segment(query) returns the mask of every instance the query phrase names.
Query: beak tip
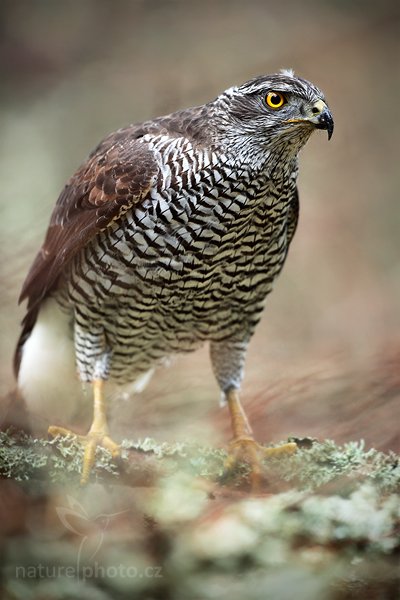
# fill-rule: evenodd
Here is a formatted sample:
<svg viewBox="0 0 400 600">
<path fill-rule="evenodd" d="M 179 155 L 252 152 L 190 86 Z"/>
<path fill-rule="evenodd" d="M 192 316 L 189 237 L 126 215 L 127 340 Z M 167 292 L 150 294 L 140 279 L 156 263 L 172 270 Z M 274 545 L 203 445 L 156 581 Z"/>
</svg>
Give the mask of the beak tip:
<svg viewBox="0 0 400 600">
<path fill-rule="evenodd" d="M 330 109 L 325 109 L 321 114 L 319 117 L 318 121 L 317 128 L 327 130 L 328 138 L 328 140 L 330 140 L 332 136 L 334 128 L 334 122 L 331 114 L 329 110 Z"/>
</svg>

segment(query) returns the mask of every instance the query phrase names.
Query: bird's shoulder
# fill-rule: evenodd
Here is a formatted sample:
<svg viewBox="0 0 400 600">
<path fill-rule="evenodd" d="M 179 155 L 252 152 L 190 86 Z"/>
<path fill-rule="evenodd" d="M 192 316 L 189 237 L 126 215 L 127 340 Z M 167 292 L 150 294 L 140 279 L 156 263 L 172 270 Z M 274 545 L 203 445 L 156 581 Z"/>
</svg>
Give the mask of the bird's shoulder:
<svg viewBox="0 0 400 600">
<path fill-rule="evenodd" d="M 203 105 L 184 109 L 159 117 L 139 123 L 129 125 L 114 132 L 103 139 L 94 149 L 89 155 L 88 159 L 101 155 L 109 151 L 113 147 L 118 144 L 125 150 L 124 154 L 119 157 L 123 160 L 129 158 L 132 152 L 131 144 L 137 140 L 146 141 L 150 141 L 154 138 L 162 137 L 177 138 L 184 138 L 191 142 L 194 146 L 204 146 L 210 144 L 212 140 L 213 131 L 212 122 L 213 112 L 211 103 Z"/>
</svg>

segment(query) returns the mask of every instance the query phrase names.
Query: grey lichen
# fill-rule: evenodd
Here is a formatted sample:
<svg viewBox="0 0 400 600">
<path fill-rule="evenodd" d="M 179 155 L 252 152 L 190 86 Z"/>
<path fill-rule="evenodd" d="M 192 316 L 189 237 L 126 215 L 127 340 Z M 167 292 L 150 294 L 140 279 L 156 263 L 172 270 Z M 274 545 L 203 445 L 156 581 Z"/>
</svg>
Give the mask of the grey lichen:
<svg viewBox="0 0 400 600">
<path fill-rule="evenodd" d="M 58 437 L 51 440 L 31 437 L 25 434 L 11 435 L 7 432 L 0 432 L 0 472 L 2 476 L 22 482 L 37 481 L 45 481 L 62 484 L 67 483 L 78 484 L 83 455 L 83 449 L 74 436 L 70 436 L 63 438 Z M 102 473 L 117 474 L 116 465 L 112 462 L 110 454 L 104 449 L 99 448 L 96 457 L 96 467 Z"/>
<path fill-rule="evenodd" d="M 299 449 L 295 454 L 267 460 L 264 465 L 267 478 L 285 480 L 297 489 L 312 491 L 333 481 L 343 482 L 347 477 L 347 485 L 351 490 L 356 484 L 369 482 L 383 492 L 389 493 L 400 490 L 400 461 L 394 453 L 385 454 L 372 449 L 366 450 L 363 441 L 348 443 L 340 447 L 330 440 L 322 442 L 311 441 L 307 444 L 299 442 Z M 117 465 L 108 451 L 102 448 L 97 449 L 93 476 L 99 478 L 114 479 L 117 484 L 119 474 L 131 476 L 133 472 L 145 469 L 154 470 L 156 476 L 167 476 L 179 471 L 194 477 L 200 477 L 213 481 L 221 480 L 225 473 L 226 450 L 219 448 L 214 448 L 191 443 L 160 443 L 150 437 L 135 441 L 123 440 L 121 458 Z M 51 440 L 31 437 L 25 434 L 14 435 L 8 432 L 0 432 L 0 471 L 3 477 L 24 481 L 39 479 L 57 483 L 78 481 L 83 457 L 83 448 L 74 436 L 58 437 Z M 228 479 L 228 483 L 243 479 L 249 473 L 245 463 L 239 470 L 237 478 Z"/>
<path fill-rule="evenodd" d="M 313 442 L 310 448 L 304 450 L 300 449 L 297 453 L 282 461 L 274 460 L 274 467 L 278 467 L 281 476 L 289 481 L 297 479 L 299 487 L 303 489 L 313 490 L 338 478 L 346 476 L 372 482 L 383 491 L 395 491 L 400 489 L 400 461 L 398 456 L 393 453 L 386 454 L 373 449 L 366 450 L 364 441 L 351 441 L 339 447 L 333 440 L 326 440 L 322 443 Z"/>
</svg>

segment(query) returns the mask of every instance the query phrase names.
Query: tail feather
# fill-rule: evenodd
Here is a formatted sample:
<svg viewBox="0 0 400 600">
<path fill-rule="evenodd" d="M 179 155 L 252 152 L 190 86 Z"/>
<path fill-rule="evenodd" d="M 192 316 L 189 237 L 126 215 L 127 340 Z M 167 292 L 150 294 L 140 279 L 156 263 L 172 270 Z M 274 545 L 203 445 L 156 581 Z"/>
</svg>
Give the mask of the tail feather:
<svg viewBox="0 0 400 600">
<path fill-rule="evenodd" d="M 29 337 L 36 322 L 38 314 L 38 309 L 36 308 L 33 310 L 28 310 L 22 323 L 22 330 L 18 340 L 14 354 L 13 361 L 13 370 L 15 378 L 18 379 L 20 367 L 22 356 L 22 350 L 24 345 L 26 341 Z"/>
<path fill-rule="evenodd" d="M 17 372 L 18 388 L 24 399 L 29 413 L 40 422 L 59 422 L 65 423 L 71 420 L 78 408 L 79 404 L 84 398 L 83 390 L 76 371 L 72 328 L 68 314 L 64 313 L 53 298 L 48 298 L 42 303 L 35 319 L 28 313 L 16 352 L 15 364 Z"/>
<path fill-rule="evenodd" d="M 41 433 L 51 424 L 69 425 L 91 397 L 87 387 L 80 382 L 77 371 L 73 335 L 73 329 L 70 316 L 62 310 L 54 298 L 50 297 L 41 302 L 40 307 L 29 310 L 24 320 L 22 332 L 15 351 L 14 366 L 18 384 L 18 392 L 22 397 L 30 417 L 31 428 L 34 432 Z M 107 387 L 108 398 L 128 397 L 143 390 L 155 370 L 151 369 L 129 384 L 121 386 L 110 381 Z"/>
</svg>

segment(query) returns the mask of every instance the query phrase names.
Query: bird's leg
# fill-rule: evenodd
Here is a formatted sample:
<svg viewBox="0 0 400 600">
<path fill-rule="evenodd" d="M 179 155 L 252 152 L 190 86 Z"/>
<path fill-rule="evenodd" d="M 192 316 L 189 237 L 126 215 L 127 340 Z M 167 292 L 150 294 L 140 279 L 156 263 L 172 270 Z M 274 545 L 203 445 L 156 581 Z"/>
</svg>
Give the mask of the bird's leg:
<svg viewBox="0 0 400 600">
<path fill-rule="evenodd" d="M 96 446 L 99 445 L 109 450 L 113 457 L 119 456 L 120 450 L 119 445 L 112 440 L 109 435 L 106 411 L 106 406 L 104 390 L 104 379 L 95 379 L 93 383 L 94 411 L 92 424 L 87 436 L 87 442 L 85 447 L 85 451 L 82 470 L 81 484 L 85 484 L 88 479 L 95 460 L 95 456 Z"/>
<path fill-rule="evenodd" d="M 104 379 L 93 379 L 93 389 L 94 411 L 92 424 L 88 433 L 86 436 L 77 436 L 79 440 L 85 447 L 81 478 L 81 485 L 86 484 L 95 461 L 96 446 L 101 446 L 110 451 L 113 457 L 119 456 L 120 448 L 118 444 L 111 439 L 109 435 L 106 412 L 106 405 L 104 391 Z M 75 435 L 70 430 L 56 426 L 51 426 L 48 430 L 49 434 L 53 436 L 60 435 Z"/>
<path fill-rule="evenodd" d="M 233 438 L 229 447 L 229 455 L 226 463 L 226 467 L 229 471 L 242 461 L 249 463 L 251 468 L 251 480 L 253 489 L 257 489 L 260 484 L 262 471 L 263 459 L 273 456 L 273 457 L 285 454 L 291 454 L 295 452 L 297 448 L 296 443 L 289 443 L 276 447 L 267 448 L 257 443 L 254 438 L 246 415 L 241 404 L 238 389 L 232 388 L 226 392 L 226 398 L 230 415 L 233 434 Z"/>
<path fill-rule="evenodd" d="M 233 437 L 229 447 L 229 454 L 226 463 L 226 469 L 231 470 L 237 465 L 243 462 L 249 463 L 251 468 L 251 478 L 253 490 L 257 488 L 260 484 L 264 458 L 295 452 L 297 447 L 295 443 L 288 443 L 276 448 L 266 448 L 255 441 L 248 420 L 240 402 L 239 390 L 243 375 L 243 369 L 246 351 L 251 331 L 251 326 L 241 340 L 225 340 L 221 342 L 210 342 L 210 354 L 212 366 L 221 390 L 227 403 L 231 419 Z M 239 314 L 238 321 L 243 317 Z"/>
</svg>

